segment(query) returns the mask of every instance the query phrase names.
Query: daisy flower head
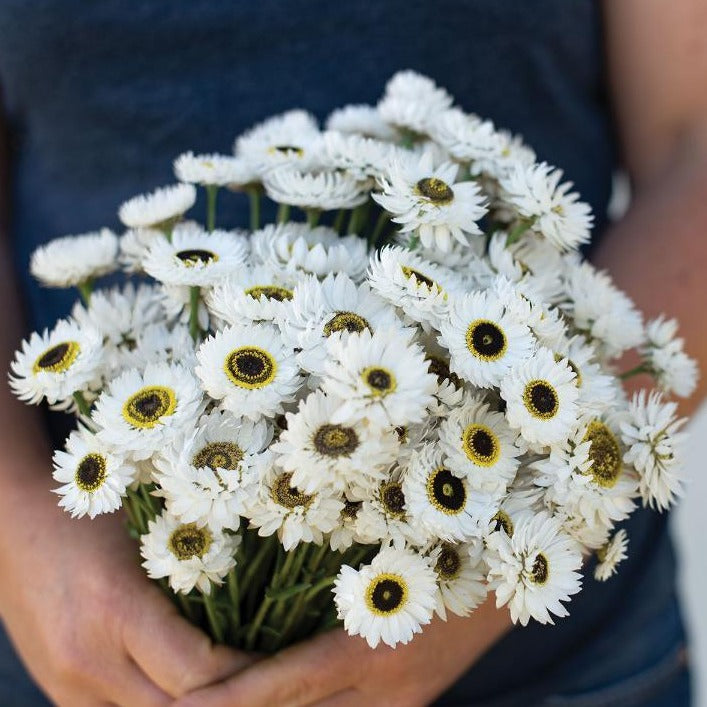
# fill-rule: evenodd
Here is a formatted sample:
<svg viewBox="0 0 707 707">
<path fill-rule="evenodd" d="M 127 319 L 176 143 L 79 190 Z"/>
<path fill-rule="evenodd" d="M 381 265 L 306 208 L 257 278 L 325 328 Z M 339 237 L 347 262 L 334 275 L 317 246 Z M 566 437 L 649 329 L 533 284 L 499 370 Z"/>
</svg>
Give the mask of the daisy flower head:
<svg viewBox="0 0 707 707">
<path fill-rule="evenodd" d="M 381 641 L 391 647 L 409 642 L 415 634 L 422 632 L 422 626 L 430 622 L 434 612 L 437 587 L 434 571 L 427 560 L 413 551 L 383 548 L 370 563 L 357 570 L 347 565 L 343 565 L 335 582 L 333 591 L 338 614 L 349 634 L 363 636 L 371 648 L 375 648 Z"/>
<path fill-rule="evenodd" d="M 123 458 L 119 453 L 109 452 L 100 443 L 95 435 L 83 427 L 78 430 L 72 431 L 67 439 L 65 451 L 55 450 L 53 458 L 53 479 L 62 485 L 53 491 L 61 496 L 59 505 L 76 518 L 87 515 L 91 518 L 104 513 L 112 513 L 120 508 L 128 486 L 134 481 L 137 474 L 135 466 Z"/>
<path fill-rule="evenodd" d="M 142 566 L 146 569 L 148 576 L 154 579 L 167 578 L 173 591 L 186 594 L 196 587 L 203 593 L 211 594 L 212 584 L 221 585 L 226 575 L 235 565 L 235 554 L 241 541 L 240 535 L 215 531 L 208 526 L 200 527 L 192 523 L 185 524 L 165 512 L 148 523 L 148 533 L 141 537 L 141 554 L 144 560 Z"/>
<path fill-rule="evenodd" d="M 155 457 L 156 475 L 169 512 L 185 523 L 196 523 L 200 528 L 208 524 L 215 530 L 226 528 L 238 530 L 240 518 L 255 494 L 259 480 L 271 466 L 273 456 L 265 450 L 272 437 L 272 430 L 264 419 L 253 421 L 246 418 L 236 418 L 231 413 L 215 410 L 201 418 L 196 429 L 180 438 Z"/>
<path fill-rule="evenodd" d="M 627 549 L 628 545 L 628 537 L 625 529 L 621 529 L 616 532 L 608 543 L 596 552 L 598 562 L 595 567 L 594 576 L 597 581 L 606 581 L 616 573 L 619 564 L 628 557 Z"/>
<path fill-rule="evenodd" d="M 484 489 L 491 492 L 505 492 L 507 486 L 513 479 L 520 462 L 521 449 L 516 445 L 518 433 L 510 428 L 502 413 L 490 410 L 490 405 L 482 399 L 467 394 L 459 406 L 454 408 L 446 419 L 440 423 L 439 432 L 440 446 L 445 456 L 445 462 L 455 474 L 468 477 L 471 487 L 475 489 Z"/>
<path fill-rule="evenodd" d="M 97 329 L 89 324 L 81 325 L 66 319 L 60 319 L 50 332 L 32 333 L 29 339 L 23 341 L 13 360 L 9 377 L 10 387 L 18 398 L 30 404 L 39 404 L 43 398 L 51 405 L 70 400 L 74 392 L 84 392 L 100 379 L 104 361 L 103 337 Z"/>
<path fill-rule="evenodd" d="M 233 269 L 229 276 L 216 283 L 206 295 L 206 304 L 211 314 L 221 321 L 234 326 L 244 325 L 250 322 L 271 322 L 279 318 L 286 303 L 292 300 L 296 278 L 294 273 L 274 268 L 268 265 L 251 265 L 245 264 Z"/>
<path fill-rule="evenodd" d="M 479 387 L 486 388 L 498 386 L 510 370 L 522 363 L 532 355 L 535 345 L 533 336 L 526 325 L 512 316 L 497 295 L 489 290 L 471 292 L 450 297 L 448 318 L 441 322 L 439 342 L 451 353 L 451 370 L 461 378 Z"/>
<path fill-rule="evenodd" d="M 98 428 L 97 436 L 100 442 L 110 449 L 119 450 L 135 461 L 146 460 L 165 447 L 186 430 L 191 428 L 203 409 L 203 396 L 196 379 L 188 369 L 179 364 L 160 363 L 147 364 L 143 372 L 136 369 L 128 369 L 109 383 L 108 387 L 97 400 L 92 418 Z"/>
<path fill-rule="evenodd" d="M 345 273 L 331 273 L 321 282 L 314 276 L 303 277 L 295 287 L 293 297 L 278 311 L 278 322 L 286 344 L 301 351 L 296 356 L 302 369 L 318 376 L 323 376 L 328 355 L 326 343 L 331 336 L 345 337 L 368 329 L 371 333 L 384 328 L 402 328 L 402 323 L 391 305 L 371 291 L 367 283 L 357 284 Z"/>
<path fill-rule="evenodd" d="M 278 330 L 270 324 L 255 324 L 228 326 L 217 332 L 202 343 L 197 353 L 198 364 L 195 371 L 208 395 L 215 400 L 219 400 L 224 408 L 239 416 L 244 416 L 256 420 L 261 416 L 271 417 L 283 412 L 283 403 L 293 401 L 301 381 L 293 353 L 285 349 Z"/>
<path fill-rule="evenodd" d="M 454 544 L 442 541 L 435 544 L 426 552 L 437 576 L 438 592 L 437 590 L 435 613 L 446 621 L 448 611 L 458 616 L 468 616 L 485 600 L 488 590 L 486 580 L 485 565 L 482 560 L 483 544 L 479 542 Z"/>
<path fill-rule="evenodd" d="M 369 268 L 368 281 L 373 290 L 392 305 L 401 309 L 409 320 L 420 323 L 425 330 L 439 327 L 441 321 L 446 319 L 449 293 L 461 288 L 460 280 L 452 270 L 426 261 L 419 256 L 399 246 L 385 246 L 371 256 Z"/>
<path fill-rule="evenodd" d="M 634 395 L 630 403 L 626 420 L 621 423 L 622 440 L 628 449 L 624 456 L 624 462 L 635 467 L 640 476 L 640 491 L 644 504 L 662 511 L 667 510 L 682 493 L 683 481 L 682 474 L 683 468 L 682 449 L 686 436 L 680 430 L 687 420 L 676 418 L 677 405 L 673 402 L 665 402 L 662 395 L 654 391 L 647 395 L 645 391 L 640 391 Z"/>
<path fill-rule="evenodd" d="M 430 122 L 434 120 L 437 115 L 451 106 L 453 99 L 443 88 L 438 87 L 432 79 L 410 70 L 397 72 L 386 84 L 384 95 L 377 105 L 378 113 L 385 122 L 396 127 L 418 134 L 427 132 Z"/>
<path fill-rule="evenodd" d="M 118 214 L 121 221 L 127 228 L 160 228 L 171 227 L 177 221 L 194 205 L 196 198 L 196 188 L 190 184 L 179 183 L 174 185 L 159 188 L 150 193 L 135 196 L 121 205 Z"/>
<path fill-rule="evenodd" d="M 445 465 L 443 452 L 436 444 L 426 444 L 412 454 L 403 481 L 403 490 L 406 500 L 406 507 L 412 523 L 423 527 L 428 536 L 450 541 L 467 541 L 475 537 L 481 537 L 482 529 L 487 526 L 497 509 L 492 496 L 471 488 L 467 476 L 456 475 Z"/>
<path fill-rule="evenodd" d="M 359 283 L 363 279 L 368 263 L 368 255 L 366 241 L 353 234 L 341 237 L 331 228 L 324 226 L 313 228 L 303 223 L 290 222 L 276 225 L 268 225 L 252 234 L 251 245 L 254 261 L 291 272 L 313 274 L 322 279 L 333 272 L 344 273 Z"/>
<path fill-rule="evenodd" d="M 508 604 L 513 622 L 526 626 L 531 618 L 543 624 L 554 623 L 551 615 L 562 617 L 569 615 L 566 607 L 562 603 L 581 590 L 581 574 L 582 556 L 577 544 L 560 530 L 560 520 L 545 513 L 523 515 L 515 525 L 513 536 L 509 537 L 503 530 L 487 537 L 488 551 L 484 557 L 489 566 L 488 578 L 490 585 L 496 592 L 497 608 Z"/>
<path fill-rule="evenodd" d="M 392 154 L 399 148 L 381 140 L 356 134 L 350 134 L 329 130 L 322 134 L 322 160 L 329 169 L 345 171 L 360 182 L 366 182 L 384 171 L 391 159 Z"/>
<path fill-rule="evenodd" d="M 261 176 L 274 167 L 288 165 L 304 168 L 317 162 L 318 156 L 320 133 L 316 119 L 304 110 L 292 110 L 282 114 L 274 116 L 255 126 L 238 137 L 234 145 L 234 152 L 237 158 L 241 158 L 247 163 Z"/>
<path fill-rule="evenodd" d="M 543 236 L 560 251 L 575 250 L 581 245 L 589 242 L 593 217 L 589 205 L 580 201 L 577 192 L 569 192 L 573 186 L 571 182 L 560 183 L 563 175 L 562 171 L 551 167 L 545 162 L 528 166 L 518 165 L 511 173 L 500 179 L 504 200 L 515 208 L 520 218 L 529 222 L 531 231 Z"/>
<path fill-rule="evenodd" d="M 137 228 L 135 229 L 127 229 L 120 238 L 119 243 L 119 262 L 125 272 L 130 273 L 143 273 L 142 264 L 149 247 L 155 240 L 164 239 L 165 235 L 162 231 L 151 228 Z"/>
<path fill-rule="evenodd" d="M 222 231 L 205 232 L 199 226 L 179 225 L 174 228 L 170 241 L 165 238 L 154 240 L 146 252 L 142 267 L 146 272 L 160 282 L 173 286 L 208 287 L 226 276 L 236 267 L 245 262 L 248 251 L 244 238 L 230 232 Z"/>
<path fill-rule="evenodd" d="M 614 286 L 608 274 L 596 270 L 588 261 L 576 264 L 569 264 L 564 275 L 567 300 L 559 305 L 572 319 L 575 329 L 584 334 L 595 344 L 600 355 L 610 359 L 618 357 L 625 351 L 641 344 L 644 339 L 644 332 L 642 316 L 628 296 Z"/>
<path fill-rule="evenodd" d="M 349 135 L 357 135 L 368 138 L 391 142 L 395 141 L 397 136 L 396 131 L 383 120 L 375 107 L 368 105 L 358 104 L 356 105 L 347 105 L 332 112 L 326 119 L 325 126 L 327 131 L 335 131 Z"/>
<path fill-rule="evenodd" d="M 453 238 L 463 245 L 469 245 L 467 234 L 473 235 L 481 233 L 476 222 L 486 213 L 483 196 L 477 183 L 472 181 L 455 183 L 458 167 L 452 163 L 445 163 L 433 168 L 431 153 L 426 152 L 418 159 L 393 160 L 384 175 L 379 178 L 382 193 L 372 193 L 373 198 L 387 211 L 392 214 L 392 221 L 401 224 L 401 232 L 418 232 L 422 246 L 429 248 L 435 247 L 445 252 L 450 250 Z"/>
<path fill-rule="evenodd" d="M 269 198 L 279 203 L 291 205 L 306 209 L 334 210 L 339 209 L 351 209 L 365 202 L 369 196 L 365 183 L 349 172 L 332 169 L 303 170 L 291 165 L 282 165 L 267 171 L 262 178 L 265 191 Z"/>
<path fill-rule="evenodd" d="M 262 537 L 267 537 L 276 533 L 285 550 L 290 551 L 301 543 L 314 543 L 321 546 L 325 535 L 331 532 L 338 526 L 340 514 L 344 506 L 343 501 L 331 491 L 325 488 L 315 493 L 306 494 L 292 484 L 292 474 L 274 467 L 262 478 L 257 494 L 244 515 L 250 520 L 250 527 L 258 529 L 258 534 Z"/>
<path fill-rule="evenodd" d="M 379 330 L 372 334 L 367 329 L 348 337 L 329 337 L 328 344 L 330 357 L 325 366 L 326 375 L 323 382 L 323 388 L 326 393 L 342 401 L 332 420 L 337 423 L 351 422 L 368 418 L 373 425 L 396 426 L 422 421 L 428 408 L 433 402 L 433 394 L 436 388 L 436 377 L 429 373 L 423 350 L 418 345 L 405 340 L 398 329 Z"/>
<path fill-rule="evenodd" d="M 259 178 L 252 166 L 243 159 L 228 155 L 214 154 L 202 154 L 196 155 L 190 151 L 182 154 L 174 160 L 173 166 L 176 178 L 181 182 L 206 186 L 218 186 L 241 187 L 258 182 Z"/>
<path fill-rule="evenodd" d="M 359 536 L 356 527 L 356 522 L 358 514 L 362 507 L 362 501 L 350 500 L 345 494 L 341 499 L 344 505 L 341 510 L 338 524 L 331 533 L 329 539 L 329 544 L 332 551 L 337 552 L 342 552 L 351 547 L 354 543 L 365 544 L 365 539 Z"/>
<path fill-rule="evenodd" d="M 640 350 L 646 366 L 655 377 L 659 386 L 663 391 L 674 394 L 680 397 L 689 397 L 696 388 L 698 377 L 697 363 L 684 352 L 684 340 L 676 336 L 678 324 L 675 319 L 667 320 L 662 316 L 647 323 L 646 328 L 646 341 Z"/>
<path fill-rule="evenodd" d="M 576 383 L 576 375 L 564 359 L 557 361 L 551 351 L 540 347 L 532 357 L 512 369 L 506 377 L 501 381 L 500 390 L 501 397 L 506 401 L 506 419 L 511 427 L 520 431 L 524 439 L 532 444 L 549 445 L 562 443 L 568 438 L 577 416 L 577 405 L 578 389 Z"/>
<path fill-rule="evenodd" d="M 392 428 L 379 428 L 362 421 L 345 424 L 333 423 L 333 417 L 342 402 L 316 390 L 299 404 L 297 412 L 287 414 L 287 427 L 272 448 L 277 455 L 277 462 L 285 471 L 292 472 L 292 483 L 306 493 L 316 492 L 324 486 L 332 486 L 339 494 L 349 487 L 367 488 L 385 478 L 387 470 L 395 460 L 398 449 L 397 436 Z"/>
<path fill-rule="evenodd" d="M 62 288 L 77 286 L 114 271 L 118 268 L 118 237 L 110 229 L 104 228 L 99 231 L 58 238 L 38 247 L 32 254 L 30 262 L 30 272 L 44 287 Z"/>
</svg>

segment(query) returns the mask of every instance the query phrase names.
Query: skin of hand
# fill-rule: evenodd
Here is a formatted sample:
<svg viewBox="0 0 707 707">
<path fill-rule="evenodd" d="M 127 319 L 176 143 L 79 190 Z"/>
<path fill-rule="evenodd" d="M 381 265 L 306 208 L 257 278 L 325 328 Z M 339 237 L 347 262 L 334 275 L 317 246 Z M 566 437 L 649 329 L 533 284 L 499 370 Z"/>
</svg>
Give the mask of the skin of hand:
<svg viewBox="0 0 707 707">
<path fill-rule="evenodd" d="M 511 628 L 509 613 L 495 609 L 495 597 L 491 595 L 468 619 L 450 615 L 446 623 L 436 618 L 408 644 L 391 649 L 383 644 L 372 650 L 362 638 L 348 636 L 343 629 L 337 629 L 291 647 L 259 662 L 234 677 L 215 685 L 195 692 L 177 701 L 176 707 L 220 707 L 228 705 L 247 705 L 251 707 L 296 707 L 313 704 L 330 707 L 357 707 L 361 705 L 393 707 L 414 707 L 428 704 L 467 669 L 494 642 Z"/>
</svg>

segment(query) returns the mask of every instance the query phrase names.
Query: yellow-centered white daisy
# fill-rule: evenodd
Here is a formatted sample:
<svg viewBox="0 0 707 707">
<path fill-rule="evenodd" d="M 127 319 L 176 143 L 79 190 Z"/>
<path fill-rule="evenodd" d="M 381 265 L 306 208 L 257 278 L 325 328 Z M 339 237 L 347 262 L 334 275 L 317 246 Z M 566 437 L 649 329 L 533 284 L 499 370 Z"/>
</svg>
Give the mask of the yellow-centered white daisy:
<svg viewBox="0 0 707 707">
<path fill-rule="evenodd" d="M 208 395 L 214 399 L 220 401 L 222 406 L 236 415 L 256 420 L 262 416 L 272 417 L 283 412 L 283 403 L 293 401 L 296 393 L 302 382 L 293 352 L 284 347 L 279 331 L 273 325 L 253 323 L 249 325 L 229 326 L 217 332 L 202 343 L 197 353 L 198 364 L 195 371 Z"/>
<path fill-rule="evenodd" d="M 259 182 L 258 174 L 246 160 L 229 155 L 215 154 L 195 154 L 190 151 L 182 154 L 174 160 L 173 167 L 176 178 L 181 182 L 197 184 L 204 186 L 227 186 L 231 188 L 238 188 Z"/>
<path fill-rule="evenodd" d="M 194 205 L 196 198 L 196 190 L 193 185 L 180 183 L 159 188 L 150 193 L 138 195 L 125 202 L 120 206 L 118 215 L 122 223 L 129 228 L 170 228 Z"/>
<path fill-rule="evenodd" d="M 334 597 L 338 614 L 349 634 L 362 636 L 371 648 L 375 648 L 381 641 L 391 647 L 409 642 L 415 634 L 422 632 L 422 627 L 431 621 L 433 615 L 437 588 L 434 570 L 426 559 L 413 551 L 383 548 L 370 563 L 357 570 L 347 565 L 343 565 L 334 585 Z"/>
<path fill-rule="evenodd" d="M 363 104 L 355 104 L 336 109 L 327 117 L 325 124 L 327 130 L 353 135 L 358 135 L 363 137 L 392 142 L 396 140 L 397 135 L 395 130 L 383 120 L 375 107 Z"/>
</svg>

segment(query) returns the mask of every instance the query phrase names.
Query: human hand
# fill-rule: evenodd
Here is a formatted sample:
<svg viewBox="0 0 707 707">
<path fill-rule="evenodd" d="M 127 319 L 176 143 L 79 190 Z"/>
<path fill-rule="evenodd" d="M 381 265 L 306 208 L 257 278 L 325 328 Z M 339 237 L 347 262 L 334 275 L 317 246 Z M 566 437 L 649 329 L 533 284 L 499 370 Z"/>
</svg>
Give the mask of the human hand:
<svg viewBox="0 0 707 707">
<path fill-rule="evenodd" d="M 211 643 L 209 637 L 183 619 L 157 586 L 150 582 L 139 565 L 139 553 L 118 516 L 73 520 L 57 508 L 43 483 L 34 490 L 38 501 L 11 519 L 5 519 L 0 537 L 0 609 L 6 628 L 33 677 L 56 704 L 76 706 L 102 704 L 128 705 L 134 707 L 170 704 L 173 698 L 236 673 L 252 660 L 244 654 Z"/>
<path fill-rule="evenodd" d="M 362 638 L 348 636 L 343 629 L 335 630 L 289 648 L 255 664 L 227 680 L 193 692 L 178 700 L 177 707 L 218 707 L 233 705 L 293 707 L 313 704 L 329 707 L 389 706 L 410 707 L 428 704 L 450 685 L 494 642 L 511 627 L 508 612 L 495 609 L 493 600 L 488 600 L 468 618 L 451 616 L 446 623 L 436 619 L 409 643 L 393 649 L 381 644 L 373 651 Z"/>
</svg>

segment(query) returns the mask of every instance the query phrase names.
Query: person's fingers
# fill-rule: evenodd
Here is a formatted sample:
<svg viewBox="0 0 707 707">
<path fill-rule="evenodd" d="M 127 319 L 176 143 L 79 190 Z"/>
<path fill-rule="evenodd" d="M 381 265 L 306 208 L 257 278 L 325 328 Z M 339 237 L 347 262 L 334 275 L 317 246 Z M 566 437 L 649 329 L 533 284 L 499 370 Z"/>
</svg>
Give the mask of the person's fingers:
<svg viewBox="0 0 707 707">
<path fill-rule="evenodd" d="M 107 687 L 106 696 L 110 703 L 124 707 L 165 707 L 172 704 L 172 698 L 143 673 L 141 669 L 126 658 L 124 667 L 120 672 L 120 677 Z"/>
<path fill-rule="evenodd" d="M 178 707 L 223 707 L 233 705 L 293 707 L 311 704 L 356 684 L 362 668 L 362 661 L 357 659 L 350 647 L 359 647 L 343 633 L 336 631 L 289 648 L 257 663 L 228 680 L 191 693 L 177 702 Z"/>
<path fill-rule="evenodd" d="M 341 691 L 314 703 L 314 707 L 360 707 L 364 699 L 362 693 L 352 688 Z M 375 703 L 368 702 L 369 707 L 373 707 Z"/>
<path fill-rule="evenodd" d="M 123 641 L 127 652 L 135 662 L 154 683 L 173 697 L 178 697 L 190 691 L 225 679 L 253 662 L 255 658 L 222 646 L 214 645 L 206 634 L 179 615 L 175 607 L 165 598 L 160 595 L 153 601 L 145 601 L 135 621 L 127 622 L 123 629 Z"/>
</svg>

